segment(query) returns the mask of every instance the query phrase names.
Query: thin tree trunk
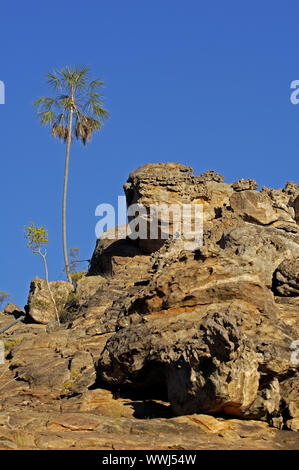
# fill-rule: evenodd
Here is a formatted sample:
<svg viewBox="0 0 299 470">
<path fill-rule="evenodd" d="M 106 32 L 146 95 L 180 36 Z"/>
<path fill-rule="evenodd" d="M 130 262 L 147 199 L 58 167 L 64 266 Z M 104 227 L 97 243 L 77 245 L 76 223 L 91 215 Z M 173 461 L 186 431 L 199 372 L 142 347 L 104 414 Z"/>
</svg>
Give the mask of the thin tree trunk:
<svg viewBox="0 0 299 470">
<path fill-rule="evenodd" d="M 53 303 L 57 320 L 59 325 L 60 325 L 60 321 L 58 312 L 56 304 L 54 297 L 50 288 L 48 277 L 48 272 L 47 265 L 46 261 L 45 254 L 44 255 L 40 252 L 41 255 L 43 259 L 45 267 L 46 280 L 47 286 L 51 299 Z"/>
<path fill-rule="evenodd" d="M 21 321 L 26 318 L 24 317 L 26 316 L 22 315 L 5 327 L 1 329 L 0 330 L 0 334 L 4 333 L 6 331 L 12 327 L 13 326 L 20 321 Z M 1 361 L 0 363 L 1 365 Z"/>
<path fill-rule="evenodd" d="M 66 154 L 65 167 L 64 183 L 63 200 L 63 211 L 62 215 L 63 229 L 63 245 L 64 259 L 67 278 L 70 283 L 72 283 L 71 275 L 69 268 L 67 252 L 66 229 L 66 209 L 67 187 L 68 179 L 69 159 L 71 142 L 72 132 L 73 107 L 70 110 L 69 124 L 68 128 L 69 130 L 68 134 Z"/>
</svg>

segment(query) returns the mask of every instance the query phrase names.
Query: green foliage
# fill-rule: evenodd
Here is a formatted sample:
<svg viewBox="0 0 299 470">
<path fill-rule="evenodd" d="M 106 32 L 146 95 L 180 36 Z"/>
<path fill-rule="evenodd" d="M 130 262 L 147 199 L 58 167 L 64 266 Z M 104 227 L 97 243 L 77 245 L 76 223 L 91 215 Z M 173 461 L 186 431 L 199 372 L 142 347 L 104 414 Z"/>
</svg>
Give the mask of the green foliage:
<svg viewBox="0 0 299 470">
<path fill-rule="evenodd" d="M 100 131 L 103 123 L 109 116 L 108 112 L 104 109 L 101 90 L 104 84 L 100 78 L 89 82 L 89 71 L 88 67 L 65 67 L 59 70 L 46 75 L 49 86 L 55 91 L 55 97 L 41 97 L 34 101 L 34 105 L 38 111 L 38 117 L 42 125 L 51 125 L 52 129 L 52 135 L 67 143 L 69 132 L 77 139 L 80 139 L 85 146 L 87 141 L 91 141 L 91 136 L 93 132 Z M 69 129 L 69 119 L 71 110 L 74 114 L 75 118 L 71 129 Z"/>
<path fill-rule="evenodd" d="M 61 390 L 61 394 L 66 396 L 70 396 L 77 391 L 78 387 L 87 387 L 88 385 L 88 372 L 80 369 L 71 369 L 70 371 L 70 375 L 69 380 L 64 383 Z"/>
<path fill-rule="evenodd" d="M 24 232 L 28 247 L 30 248 L 32 252 L 40 255 L 43 259 L 44 264 L 45 268 L 46 281 L 49 294 L 53 303 L 58 324 L 60 323 L 59 316 L 56 303 L 49 284 L 48 277 L 48 271 L 46 259 L 46 255 L 47 253 L 45 249 L 42 253 L 41 248 L 48 244 L 48 230 L 46 230 L 44 226 L 35 227 L 32 221 L 29 226 L 24 228 Z"/>
<path fill-rule="evenodd" d="M 34 308 L 47 310 L 51 305 L 51 304 L 52 303 L 47 300 L 39 298 L 35 298 L 33 301 L 32 299 L 31 306 Z"/>
<path fill-rule="evenodd" d="M 11 294 L 8 293 L 4 291 L 0 291 L 0 308 L 2 308 L 2 305 L 4 301 L 9 301 L 7 300 L 11 299 Z"/>
<path fill-rule="evenodd" d="M 46 230 L 44 226 L 36 227 L 35 227 L 33 222 L 31 222 L 29 226 L 24 228 L 25 237 L 27 241 L 27 245 L 31 250 L 34 253 L 38 253 L 40 252 L 42 247 L 48 244 L 48 230 Z"/>
<path fill-rule="evenodd" d="M 82 295 L 76 292 L 71 292 L 68 296 L 68 298 L 65 303 L 63 309 L 61 309 L 60 314 L 60 318 L 62 323 L 66 323 L 74 321 L 78 316 L 80 306 L 82 302 Z"/>
<path fill-rule="evenodd" d="M 71 275 L 72 283 L 76 286 L 79 280 L 83 278 L 86 274 L 86 272 L 87 271 L 83 270 L 79 272 L 75 272 L 71 273 Z"/>
<path fill-rule="evenodd" d="M 73 285 L 76 287 L 78 281 L 86 275 L 86 270 L 84 270 L 78 271 L 78 266 L 80 262 L 79 259 L 79 247 L 75 247 L 70 249 L 69 254 L 69 258 L 70 260 L 69 265 L 69 269 Z"/>
<path fill-rule="evenodd" d="M 4 345 L 6 351 L 10 351 L 14 347 L 22 342 L 22 339 L 16 338 L 14 339 L 4 339 L 1 341 L 5 344 Z"/>
</svg>

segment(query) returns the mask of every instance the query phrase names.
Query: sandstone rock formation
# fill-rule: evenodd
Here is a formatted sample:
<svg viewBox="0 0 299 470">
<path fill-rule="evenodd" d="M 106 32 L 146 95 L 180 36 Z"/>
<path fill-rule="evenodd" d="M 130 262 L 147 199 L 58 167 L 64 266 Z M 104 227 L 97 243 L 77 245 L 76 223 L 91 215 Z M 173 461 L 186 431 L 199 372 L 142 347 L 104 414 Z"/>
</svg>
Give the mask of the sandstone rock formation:
<svg viewBox="0 0 299 470">
<path fill-rule="evenodd" d="M 27 310 L 30 317 L 37 323 L 46 324 L 50 321 L 56 319 L 54 305 L 48 290 L 47 285 L 45 280 L 36 277 L 31 283 L 29 292 Z M 70 294 L 73 290 L 72 284 L 62 281 L 53 281 L 49 283 L 51 291 L 56 303 L 58 313 L 61 314 L 68 300 Z"/>
<path fill-rule="evenodd" d="M 62 325 L 58 327 L 43 280 L 35 279 L 31 285 L 26 320 L 12 327 L 1 338 L 5 345 L 5 364 L 0 366 L 0 448 L 171 449 L 175 448 L 264 449 L 299 448 L 299 425 L 299 353 L 299 321 L 299 207 L 299 186 L 289 181 L 283 189 L 262 188 L 259 192 L 255 181 L 241 179 L 232 184 L 225 183 L 222 176 L 212 171 L 195 177 L 191 168 L 175 163 L 146 165 L 132 172 L 124 188 L 128 204 L 143 204 L 147 211 L 145 217 L 149 224 L 148 210 L 154 204 L 203 204 L 203 245 L 194 251 L 187 249 L 183 238 L 172 236 L 168 239 L 132 240 L 128 226 L 118 228 L 111 236 L 107 233 L 97 241 L 87 276 L 79 280 L 75 292 L 70 284 L 60 281 L 50 283 L 60 307 Z M 12 306 L 0 316 L 0 328 L 10 322 Z M 164 227 L 163 214 L 158 214 L 158 227 Z"/>
<path fill-rule="evenodd" d="M 204 245 L 198 253 L 186 251 L 179 240 L 173 240 L 152 255 L 154 272 L 148 283 L 128 299 L 126 294 L 105 311 L 102 318 L 118 331 L 108 341 L 98 364 L 98 377 L 114 386 L 122 386 L 136 390 L 165 390 L 175 413 L 182 414 L 199 412 L 218 413 L 271 420 L 290 412 L 279 384 L 292 378 L 296 372 L 296 364 L 291 363 L 291 346 L 299 334 L 282 317 L 273 295 L 292 297 L 298 294 L 299 229 L 292 208 L 292 201 L 299 190 L 298 186 L 288 184 L 284 190 L 257 192 L 254 180 L 241 180 L 231 185 L 223 183 L 223 179 L 210 172 L 206 176 L 194 177 L 191 169 L 173 164 L 159 164 L 140 168 L 131 174 L 125 189 L 129 203 L 136 202 L 149 206 L 158 201 L 181 204 L 200 200 L 204 205 Z"/>
<path fill-rule="evenodd" d="M 12 303 L 8 303 L 5 308 L 3 312 L 4 314 L 11 315 L 16 318 L 18 318 L 21 316 L 25 315 L 25 312 L 16 305 Z"/>
</svg>

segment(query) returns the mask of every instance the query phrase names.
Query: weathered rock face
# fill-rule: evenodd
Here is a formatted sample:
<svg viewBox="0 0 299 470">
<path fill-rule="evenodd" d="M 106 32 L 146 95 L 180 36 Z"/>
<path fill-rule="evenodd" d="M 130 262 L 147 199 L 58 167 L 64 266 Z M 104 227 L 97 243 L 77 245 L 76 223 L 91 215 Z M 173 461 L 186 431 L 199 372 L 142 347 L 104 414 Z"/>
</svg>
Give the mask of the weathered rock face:
<svg viewBox="0 0 299 470">
<path fill-rule="evenodd" d="M 103 275 L 114 275 L 122 272 L 123 268 L 129 261 L 136 260 L 140 260 L 140 257 L 145 254 L 144 250 L 140 249 L 133 240 L 125 235 L 130 232 L 128 224 L 106 232 L 104 232 L 103 236 L 97 240 L 96 246 L 91 260 L 88 275 L 90 276 Z M 138 267 L 138 262 L 134 264 Z M 85 278 L 87 282 L 88 277 Z"/>
<path fill-rule="evenodd" d="M 253 179 L 241 179 L 233 183 L 232 187 L 235 191 L 254 190 L 258 188 L 258 185 L 257 185 L 255 180 Z"/>
<path fill-rule="evenodd" d="M 25 315 L 25 311 L 21 309 L 16 305 L 12 303 L 8 303 L 4 309 L 3 313 L 7 315 L 11 315 L 16 318 L 18 318 L 24 315 Z"/>
<path fill-rule="evenodd" d="M 192 168 L 176 163 L 169 163 L 163 164 L 159 164 L 145 165 L 130 173 L 128 181 L 124 186 L 128 206 L 135 204 L 141 204 L 146 210 L 146 214 L 140 215 L 140 219 L 146 220 L 149 226 L 153 227 L 154 222 L 157 224 L 159 236 L 157 239 L 150 238 L 138 240 L 138 246 L 150 253 L 160 248 L 165 241 L 163 238 L 166 229 L 171 236 L 178 232 L 182 232 L 178 219 L 181 215 L 170 209 L 177 205 L 181 213 L 184 211 L 183 204 L 191 204 L 193 212 L 195 207 L 199 205 L 203 207 L 203 216 L 204 220 L 212 220 L 220 212 L 222 207 L 229 204 L 229 198 L 233 191 L 232 186 L 223 182 L 223 177 L 212 171 L 203 174 L 199 177 L 194 176 Z M 155 211 L 155 206 L 161 206 L 166 205 L 171 211 L 164 213 L 159 210 Z M 194 221 L 194 217 L 191 217 L 191 221 Z"/>
<path fill-rule="evenodd" d="M 270 190 L 264 187 L 261 192 L 255 191 L 257 186 L 254 180 L 240 180 L 232 185 L 223 183 L 223 179 L 212 173 L 196 178 L 190 168 L 168 164 L 143 167 L 132 173 L 125 188 L 128 202 L 141 202 L 149 206 L 160 199 L 167 203 L 200 200 L 204 203 L 204 244 L 198 253 L 187 252 L 179 239 L 168 242 L 151 256 L 153 273 L 146 285 L 129 297 L 125 294 L 103 313 L 103 326 L 98 325 L 98 333 L 105 332 L 105 322 L 119 331 L 108 341 L 98 364 L 99 377 L 113 386 L 123 386 L 136 390 L 166 390 L 173 409 L 178 414 L 199 412 L 212 413 L 223 413 L 251 418 L 267 419 L 273 423 L 281 423 L 288 410 L 284 387 L 280 385 L 285 377 L 293 377 L 297 366 L 291 362 L 292 344 L 298 337 L 296 326 L 297 304 L 282 303 L 273 296 L 293 297 L 298 295 L 299 232 L 293 209 L 293 200 L 298 190 L 298 186 L 288 184 L 284 190 Z M 176 188 L 171 192 L 171 171 Z"/>
<path fill-rule="evenodd" d="M 37 323 L 46 324 L 55 319 L 55 309 L 47 287 L 46 281 L 37 277 L 31 282 L 28 300 L 28 312 L 31 318 Z M 62 281 L 53 281 L 49 282 L 50 288 L 56 303 L 58 313 L 61 313 L 68 300 L 69 295 L 73 290 L 72 284 Z"/>
<path fill-rule="evenodd" d="M 283 261 L 278 267 L 274 274 L 275 276 L 274 282 L 276 283 L 276 288 L 278 295 L 285 296 L 299 296 L 299 257 L 288 261 Z"/>
<path fill-rule="evenodd" d="M 158 315 L 149 315 L 147 321 L 122 329 L 108 341 L 99 363 L 99 371 L 103 379 L 113 385 L 124 385 L 143 390 L 147 388 L 161 390 L 166 387 L 174 410 L 178 414 L 199 412 L 214 413 L 226 413 L 230 415 L 265 418 L 269 415 L 279 415 L 281 395 L 279 389 L 279 378 L 295 372 L 290 360 L 291 343 L 296 337 L 296 333 L 276 318 L 269 318 L 241 301 L 232 306 L 204 309 L 198 307 L 193 310 L 187 308 Z M 269 388 L 269 382 L 274 383 L 273 394 Z"/>
<path fill-rule="evenodd" d="M 264 225 L 267 225 L 274 222 L 278 220 L 278 215 L 273 208 L 271 203 L 271 199 L 267 196 L 255 191 L 249 190 L 245 192 L 243 191 L 234 193 L 230 199 L 230 205 L 233 210 L 238 216 L 242 217 L 245 221 L 252 222 Z"/>
<path fill-rule="evenodd" d="M 293 206 L 295 214 L 295 218 L 298 224 L 299 222 L 299 196 L 297 196 L 293 203 Z"/>
<path fill-rule="evenodd" d="M 34 279 L 29 297 L 26 324 L 20 322 L 4 333 L 5 363 L 0 372 L 0 448 L 64 448 L 167 449 L 171 448 L 266 449 L 299 448 L 299 435 L 285 430 L 299 431 L 299 421 L 299 296 L 298 273 L 299 247 L 299 186 L 289 181 L 283 189 L 262 188 L 259 192 L 255 180 L 239 180 L 232 184 L 225 183 L 222 176 L 210 170 L 196 178 L 191 168 L 175 163 L 146 165 L 131 173 L 125 188 L 128 205 L 141 202 L 147 209 L 153 204 L 203 204 L 203 247 L 194 251 L 188 249 L 181 238 L 150 240 L 132 240 L 128 236 L 118 237 L 128 227 L 119 227 L 111 237 L 108 232 L 97 243 L 87 276 L 79 280 L 75 292 L 71 284 L 60 282 L 49 283 L 63 315 L 60 328 L 54 321 L 55 316 L 44 280 Z M 9 311 L 0 315 L 0 328 L 10 322 L 14 307 L 9 307 Z M 162 228 L 164 220 L 162 214 L 158 220 Z"/>
</svg>

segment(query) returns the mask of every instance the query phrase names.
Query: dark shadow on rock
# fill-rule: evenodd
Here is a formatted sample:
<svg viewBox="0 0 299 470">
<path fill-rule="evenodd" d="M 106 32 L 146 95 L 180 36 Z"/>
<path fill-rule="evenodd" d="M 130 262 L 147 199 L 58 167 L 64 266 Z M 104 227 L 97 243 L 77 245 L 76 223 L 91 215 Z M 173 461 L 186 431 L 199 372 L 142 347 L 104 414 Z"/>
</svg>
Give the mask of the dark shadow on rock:
<svg viewBox="0 0 299 470">
<path fill-rule="evenodd" d="M 125 406 L 129 406 L 133 407 L 134 411 L 133 416 L 138 419 L 168 418 L 174 417 L 170 404 L 165 404 L 157 402 L 153 400 L 144 400 L 142 401 L 133 401 L 123 405 Z"/>
<path fill-rule="evenodd" d="M 127 237 L 128 238 L 116 240 L 104 240 L 98 239 L 95 250 L 91 259 L 90 264 L 89 270 L 87 275 L 91 276 L 103 274 L 112 274 L 112 256 L 125 257 L 134 257 L 138 255 L 143 255 L 148 254 L 147 252 L 138 246 L 136 242 Z"/>
</svg>

